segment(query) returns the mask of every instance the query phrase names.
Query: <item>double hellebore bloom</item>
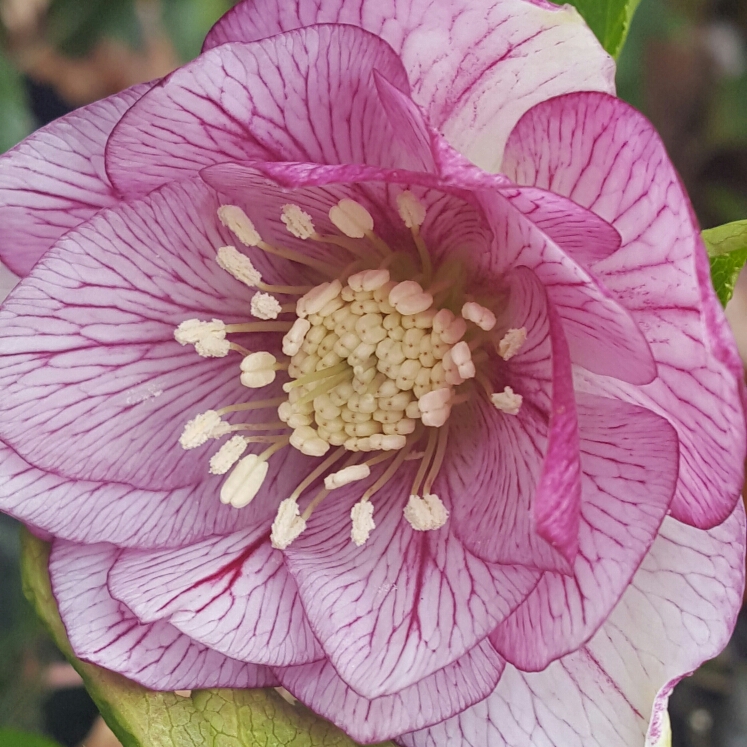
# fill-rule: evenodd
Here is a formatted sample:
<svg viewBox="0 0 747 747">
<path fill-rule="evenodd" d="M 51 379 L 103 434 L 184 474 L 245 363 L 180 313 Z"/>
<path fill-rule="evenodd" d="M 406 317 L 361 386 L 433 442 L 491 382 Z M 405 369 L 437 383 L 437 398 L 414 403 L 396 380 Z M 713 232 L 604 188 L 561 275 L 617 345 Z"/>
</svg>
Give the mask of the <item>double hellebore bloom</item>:
<svg viewBox="0 0 747 747">
<path fill-rule="evenodd" d="M 50 565 L 53 588 L 76 654 L 156 689 L 281 686 L 362 743 L 394 738 L 403 746 L 628 747 L 658 738 L 673 683 L 725 645 L 741 599 L 745 517 L 738 499 L 745 442 L 738 359 L 709 281 L 707 263 L 689 202 L 656 134 L 643 118 L 613 96 L 613 66 L 574 10 L 526 0 L 243 2 L 216 25 L 199 58 L 156 84 L 137 87 L 53 123 L 2 158 L 2 259 L 24 277 L 1 311 L 2 508 L 54 539 Z"/>
</svg>

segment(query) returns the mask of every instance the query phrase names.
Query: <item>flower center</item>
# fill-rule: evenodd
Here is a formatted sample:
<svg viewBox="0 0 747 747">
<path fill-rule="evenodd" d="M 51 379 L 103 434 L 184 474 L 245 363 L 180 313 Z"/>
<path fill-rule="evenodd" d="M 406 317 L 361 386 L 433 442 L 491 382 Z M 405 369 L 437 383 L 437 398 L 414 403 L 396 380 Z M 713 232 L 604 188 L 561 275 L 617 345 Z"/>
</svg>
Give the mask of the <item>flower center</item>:
<svg viewBox="0 0 747 747">
<path fill-rule="evenodd" d="M 351 510 L 351 539 L 363 545 L 374 528 L 372 496 L 384 487 L 406 460 L 420 460 L 403 516 L 416 531 L 440 529 L 449 513 L 432 489 L 448 447 L 448 422 L 452 409 L 480 390 L 468 381 L 477 380 L 497 409 L 508 414 L 518 414 L 523 399 L 509 387 L 496 394 L 475 366 L 487 358 L 486 342 L 506 361 L 520 351 L 527 331 L 509 329 L 497 338 L 491 334 L 497 323 L 494 311 L 464 296 L 451 278 L 453 268 L 444 267 L 435 273 L 421 230 L 427 210 L 409 190 L 397 197 L 398 210 L 416 248 L 420 266 L 418 271 L 405 253 L 393 251 L 374 231 L 373 218 L 363 205 L 345 198 L 329 211 L 329 218 L 341 234 L 319 235 L 310 216 L 296 205 L 284 205 L 281 220 L 294 237 L 340 247 L 354 256 L 352 262 L 340 272 L 330 264 L 263 241 L 250 219 L 237 206 L 222 206 L 218 216 L 241 243 L 304 265 L 331 279 L 312 286 L 273 286 L 265 284 L 249 258 L 233 247 L 221 247 L 216 254 L 219 265 L 248 286 L 258 289 L 249 306 L 259 322 L 227 325 L 220 321 L 186 320 L 174 333 L 180 344 L 193 344 L 202 357 L 223 357 L 233 350 L 241 354 L 240 379 L 248 388 L 261 388 L 274 383 L 277 371 L 288 371 L 284 397 L 230 406 L 199 415 L 187 424 L 179 443 L 185 448 L 196 448 L 208 440 L 235 433 L 210 460 L 210 472 L 221 475 L 233 469 L 221 488 L 221 501 L 240 509 L 255 497 L 268 471 L 270 456 L 288 446 L 312 457 L 325 458 L 280 505 L 272 530 L 272 545 L 284 549 L 304 530 L 312 511 L 331 491 L 354 482 L 365 484 L 376 464 L 389 462 Z M 283 332 L 281 360 L 268 351 L 251 351 L 227 340 L 228 333 Z M 229 425 L 222 417 L 235 412 L 276 408 L 279 420 Z M 323 485 L 301 514 L 298 500 L 311 485 L 323 478 Z M 242 457 L 249 444 L 267 444 L 263 452 Z M 295 303 L 283 303 L 272 294 L 299 297 Z M 347 454 L 341 469 L 330 469 Z M 245 436 L 239 431 L 267 431 Z M 362 462 L 365 452 L 379 452 Z"/>
</svg>

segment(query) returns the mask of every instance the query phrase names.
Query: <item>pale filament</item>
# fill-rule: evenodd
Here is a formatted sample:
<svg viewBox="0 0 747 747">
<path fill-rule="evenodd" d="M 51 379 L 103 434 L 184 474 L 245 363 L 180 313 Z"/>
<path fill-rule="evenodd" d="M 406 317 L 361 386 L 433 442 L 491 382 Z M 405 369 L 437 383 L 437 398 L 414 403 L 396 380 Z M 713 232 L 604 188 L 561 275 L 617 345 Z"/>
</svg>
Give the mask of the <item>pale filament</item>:
<svg viewBox="0 0 747 747">
<path fill-rule="evenodd" d="M 426 473 L 427 468 L 430 463 L 438 441 L 438 428 L 429 428 L 428 439 L 425 451 L 412 485 L 410 494 L 418 495 L 421 483 Z"/>
<path fill-rule="evenodd" d="M 370 255 L 365 247 L 359 245 L 355 239 L 351 239 L 347 237 L 330 235 L 321 235 L 316 233 L 309 238 L 319 243 L 325 243 L 340 247 L 345 249 L 356 256 L 362 259 L 369 259 Z"/>
<path fill-rule="evenodd" d="M 408 442 L 404 447 L 397 452 L 391 463 L 377 481 L 366 490 L 363 495 L 361 501 L 367 501 L 389 481 L 405 460 L 407 455 L 414 445 L 414 442 Z"/>
<path fill-rule="evenodd" d="M 421 263 L 425 286 L 429 285 L 432 279 L 433 271 L 432 263 L 428 249 L 420 233 L 418 226 L 412 226 L 411 231 L 414 242 L 417 248 Z M 432 287 L 427 290 L 434 296 L 436 292 Z"/>
<path fill-rule="evenodd" d="M 345 360 L 335 365 L 318 371 L 315 371 L 293 380 L 283 385 L 283 390 L 289 392 L 293 389 L 323 379 L 348 371 L 349 366 Z"/>
<path fill-rule="evenodd" d="M 323 261 L 314 259 L 284 247 L 277 247 L 262 240 L 256 245 L 269 254 L 271 254 L 301 264 L 311 267 L 327 277 L 333 278 L 338 276 L 339 268 L 333 265 Z"/>
<path fill-rule="evenodd" d="M 300 516 L 307 522 L 314 510 L 324 499 L 332 491 L 325 487 L 320 489 Z M 361 454 L 353 452 L 343 464 L 342 470 L 357 463 L 360 458 Z M 341 448 L 334 452 L 328 459 L 335 457 L 335 461 L 338 458 L 337 453 L 346 451 Z M 384 458 L 389 458 L 388 453 Z"/>
<path fill-rule="evenodd" d="M 353 370 L 348 370 L 330 378 L 315 388 L 305 394 L 297 400 L 296 404 L 300 405 L 311 402 L 319 396 L 329 391 L 341 383 L 353 377 Z"/>
<path fill-rule="evenodd" d="M 225 325 L 225 332 L 230 333 L 272 332 L 287 332 L 292 326 L 292 322 L 283 322 L 268 321 L 264 322 L 258 322 L 238 324 L 231 324 Z"/>
<path fill-rule="evenodd" d="M 260 290 L 270 293 L 274 293 L 288 295 L 303 295 L 312 289 L 315 286 L 309 285 L 293 286 L 264 284 L 264 282 L 257 282 L 256 287 Z"/>
<path fill-rule="evenodd" d="M 289 497 L 293 500 L 297 500 L 303 492 L 308 487 L 347 452 L 342 446 L 335 450 L 320 464 L 305 477 L 299 484 Z"/>
<path fill-rule="evenodd" d="M 246 423 L 230 425 L 231 432 L 246 430 L 253 431 L 286 429 L 287 425 L 281 421 L 277 421 L 270 423 Z"/>
<path fill-rule="evenodd" d="M 438 442 L 434 458 L 425 480 L 422 492 L 426 495 L 431 493 L 433 484 L 436 478 L 439 473 L 444 460 L 448 439 L 449 421 L 447 420 L 445 424 L 438 429 Z"/>
<path fill-rule="evenodd" d="M 276 398 L 237 404 L 223 407 L 216 411 L 221 416 L 226 414 L 235 412 L 274 408 L 278 406 L 287 399 L 284 397 L 276 397 Z"/>
</svg>

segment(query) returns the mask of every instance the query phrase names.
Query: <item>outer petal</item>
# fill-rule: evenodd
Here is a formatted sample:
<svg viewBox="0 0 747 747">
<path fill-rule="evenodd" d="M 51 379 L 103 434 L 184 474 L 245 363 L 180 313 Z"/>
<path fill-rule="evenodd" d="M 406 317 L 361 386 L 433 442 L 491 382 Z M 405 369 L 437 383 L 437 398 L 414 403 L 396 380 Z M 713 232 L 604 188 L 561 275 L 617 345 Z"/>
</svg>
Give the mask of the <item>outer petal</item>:
<svg viewBox="0 0 747 747">
<path fill-rule="evenodd" d="M 486 697 L 498 682 L 505 664 L 487 640 L 483 641 L 460 659 L 418 682 L 396 693 L 371 700 L 362 697 L 349 688 L 337 674 L 328 660 L 302 666 L 274 670 L 285 688 L 317 713 L 334 722 L 356 741 L 363 743 L 378 742 L 444 720 Z"/>
<path fill-rule="evenodd" d="M 82 108 L 42 128 L 0 157 L 0 224 L 3 228 L 0 240 L 0 260 L 5 263 L 18 275 L 25 276 L 46 250 L 50 248 L 62 234 L 84 222 L 99 210 L 116 204 L 120 199 L 105 173 L 103 161 L 104 149 L 109 134 L 124 112 L 150 88 L 152 84 L 141 84 L 103 100 Z"/>
<path fill-rule="evenodd" d="M 611 292 L 629 309 L 646 335 L 657 363 L 659 380 L 641 390 L 614 382 L 588 379 L 587 387 L 637 402 L 667 417 L 677 429 L 681 447 L 680 484 L 672 509 L 674 517 L 703 528 L 720 523 L 731 511 L 742 487 L 745 440 L 744 414 L 740 402 L 742 367 L 709 279 L 708 264 L 690 204 L 657 134 L 643 117 L 621 101 L 601 94 L 585 93 L 561 97 L 537 106 L 523 118 L 509 140 L 504 169 L 516 181 L 556 191 L 591 209 L 618 228 L 624 248 L 594 268 Z"/>
<path fill-rule="evenodd" d="M 441 474 L 455 500 L 454 519 L 457 534 L 471 551 L 489 562 L 517 563 L 534 568 L 569 572 L 577 550 L 581 494 L 578 433 L 569 354 L 562 328 L 541 284 L 532 272 L 522 267 L 512 273 L 510 293 L 503 326 L 527 329 L 527 340 L 518 355 L 507 364 L 498 358 L 493 364 L 492 381 L 496 392 L 509 385 L 526 399 L 517 416 L 501 413 L 480 397 L 465 405 L 469 412 L 454 411 L 451 436 L 455 448 L 448 451 Z"/>
<path fill-rule="evenodd" d="M 182 426 L 198 412 L 250 399 L 253 395 L 238 382 L 236 363 L 229 358 L 205 360 L 173 341 L 173 329 L 182 321 L 194 317 L 246 321 L 251 291 L 219 268 L 214 260 L 215 247 L 228 243 L 231 237 L 216 225 L 217 197 L 204 185 L 184 184 L 96 216 L 90 223 L 61 240 L 11 296 L 3 308 L 1 376 L 4 388 L 2 430 L 13 449 L 2 454 L 6 461 L 3 507 L 38 526 L 75 541 L 110 541 L 127 545 L 168 546 L 250 526 L 259 517 L 271 518 L 277 502 L 265 506 L 261 499 L 239 512 L 217 502 L 220 479 L 207 474 L 207 454 L 182 451 L 177 444 Z M 271 475 L 261 496 L 294 489 L 297 471 L 305 471 L 310 460 L 289 448 L 272 461 L 279 471 Z M 283 262 L 283 275 L 261 253 L 254 261 L 269 281 L 297 282 L 303 276 Z M 34 467 L 49 471 L 42 483 L 64 503 L 65 511 L 45 498 Z M 274 420 L 274 412 L 258 411 L 257 421 Z M 254 342 L 264 350 L 273 342 L 262 335 Z M 254 397 L 272 396 L 276 392 L 271 386 Z M 86 514 L 95 499 L 98 510 Z"/>
<path fill-rule="evenodd" d="M 224 687 L 249 688 L 274 686 L 277 682 L 269 669 L 232 660 L 191 640 L 163 621 L 145 626 L 123 605 L 109 595 L 106 585 L 107 572 L 117 555 L 117 548 L 109 545 L 81 545 L 55 540 L 50 559 L 50 574 L 53 590 L 74 651 L 80 658 L 118 672 L 152 689 L 165 690 Z"/>
<path fill-rule="evenodd" d="M 491 171 L 499 170 L 504 143 L 515 122 L 533 105 L 552 96 L 579 90 L 598 90 L 614 93 L 614 65 L 574 8 L 520 0 L 459 0 L 447 4 L 426 0 L 393 0 L 387 4 L 376 0 L 320 0 L 312 4 L 288 3 L 281 0 L 246 0 L 221 19 L 205 41 L 206 49 L 231 41 L 251 41 L 315 23 L 340 23 L 356 25 L 382 37 L 401 55 L 412 87 L 414 100 L 426 110 L 433 125 L 443 132 L 451 144 L 481 167 Z"/>
<path fill-rule="evenodd" d="M 588 645 L 554 663 L 542 672 L 526 675 L 508 666 L 495 692 L 483 702 L 432 728 L 399 737 L 398 742 L 406 747 L 486 747 L 558 747 L 587 747 L 591 744 L 620 747 L 643 744 L 652 712 L 652 737 L 661 727 L 661 719 L 672 684 L 722 649 L 731 634 L 741 602 L 744 579 L 744 510 L 740 503 L 726 523 L 705 533 L 667 517 L 657 540 L 622 599 L 605 624 Z"/>
<path fill-rule="evenodd" d="M 369 699 L 392 694 L 445 667 L 467 653 L 524 598 L 535 582 L 536 574 L 520 568 L 490 566 L 469 553 L 450 531 L 450 524 L 435 532 L 415 532 L 402 517 L 416 466 L 404 464 L 382 490 L 373 497 L 375 529 L 364 546 L 358 548 L 349 540 L 350 508 L 360 496 L 360 488 L 354 485 L 334 491 L 314 512 L 304 533 L 284 551 L 289 569 L 296 580 L 311 626 L 338 674 L 356 692 Z M 440 490 L 437 482 L 434 488 L 450 512 L 457 497 Z"/>
<path fill-rule="evenodd" d="M 678 457 L 676 434 L 668 422 L 652 412 L 618 401 L 580 395 L 578 399 L 581 463 L 583 474 L 579 551 L 570 575 L 546 572 L 532 593 L 491 635 L 491 640 L 504 657 L 522 671 L 541 671 L 552 661 L 579 648 L 595 633 L 624 592 L 645 554 L 653 543 L 670 503 L 676 485 Z"/>
<path fill-rule="evenodd" d="M 367 163 L 405 168 L 421 168 L 423 164 L 398 143 L 377 95 L 373 73 L 376 69 L 394 85 L 407 91 L 407 77 L 400 61 L 390 47 L 380 39 L 352 26 L 318 26 L 288 33 L 252 44 L 231 44 L 210 51 L 170 75 L 123 118 L 110 137 L 106 151 L 106 169 L 112 181 L 125 194 L 143 194 L 171 180 L 194 176 L 199 169 L 214 163 L 247 160 L 293 160 L 323 163 Z"/>
<path fill-rule="evenodd" d="M 267 525 L 224 537 L 217 537 L 173 551 L 123 551 L 114 564 L 107 581 L 114 597 L 122 601 L 144 622 L 168 621 L 186 635 L 227 656 L 244 661 L 279 666 L 308 663 L 324 656 L 308 625 L 295 584 L 284 566 L 282 554 L 270 546 Z"/>
</svg>

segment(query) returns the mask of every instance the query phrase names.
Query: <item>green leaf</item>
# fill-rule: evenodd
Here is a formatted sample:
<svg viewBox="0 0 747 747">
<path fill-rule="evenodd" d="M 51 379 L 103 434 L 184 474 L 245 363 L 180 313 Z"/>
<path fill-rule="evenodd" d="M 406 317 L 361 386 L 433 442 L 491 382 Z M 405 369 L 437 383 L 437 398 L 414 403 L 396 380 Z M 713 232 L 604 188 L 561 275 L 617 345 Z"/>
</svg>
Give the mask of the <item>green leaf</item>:
<svg viewBox="0 0 747 747">
<path fill-rule="evenodd" d="M 703 231 L 702 234 L 710 259 L 712 281 L 717 294 L 724 307 L 733 295 L 736 279 L 747 261 L 747 219 L 730 223 L 714 228 Z"/>
<path fill-rule="evenodd" d="M 640 0 L 552 0 L 558 4 L 571 4 L 578 10 L 608 53 L 617 59 L 622 49 L 634 14 Z"/>
<path fill-rule="evenodd" d="M 22 577 L 25 594 L 49 630 L 55 642 L 84 680 L 85 685 L 106 721 L 125 747 L 354 747 L 355 743 L 334 726 L 320 719 L 303 706 L 291 706 L 275 690 L 216 690 L 194 691 L 188 699 L 171 693 L 150 691 L 112 672 L 76 659 L 71 649 L 52 594 L 47 570 L 49 546 L 24 529 L 22 536 Z"/>
<path fill-rule="evenodd" d="M 0 728 L 0 747 L 61 747 L 58 743 L 39 735 L 20 731 L 13 729 L 8 729 Z"/>
<path fill-rule="evenodd" d="M 28 135 L 34 128 L 33 118 L 29 110 L 24 87 L 20 76 L 4 53 L 0 49 L 0 152 L 7 150 Z"/>
</svg>

